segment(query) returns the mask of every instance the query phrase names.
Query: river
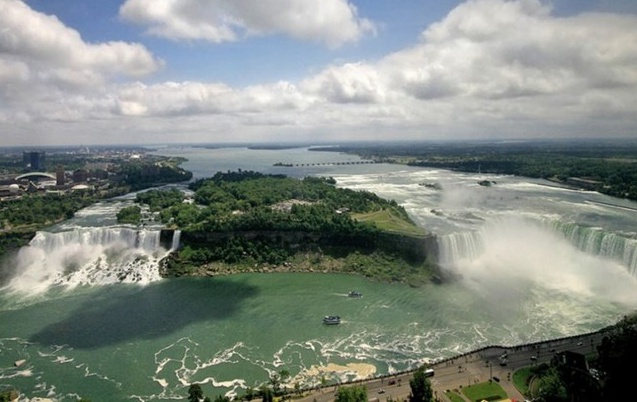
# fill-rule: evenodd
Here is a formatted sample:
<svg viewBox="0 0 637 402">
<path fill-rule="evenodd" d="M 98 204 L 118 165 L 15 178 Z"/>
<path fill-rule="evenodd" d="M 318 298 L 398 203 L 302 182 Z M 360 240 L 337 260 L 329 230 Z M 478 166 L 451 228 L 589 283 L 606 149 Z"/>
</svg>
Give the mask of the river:
<svg viewBox="0 0 637 402">
<path fill-rule="evenodd" d="M 597 193 L 561 188 L 549 182 L 518 177 L 471 174 L 384 164 L 335 164 L 359 160 L 355 156 L 301 149 L 274 150 L 179 148 L 165 147 L 156 152 L 189 158 L 183 167 L 200 179 L 221 171 L 244 169 L 295 176 L 322 175 L 335 177 L 338 186 L 371 191 L 402 204 L 417 223 L 438 237 L 440 262 L 459 279 L 452 283 L 412 288 L 405 285 L 377 283 L 357 276 L 324 274 L 251 274 L 212 278 L 160 279 L 156 263 L 169 251 L 159 243 L 159 225 L 150 221 L 144 229 L 116 225 L 114 217 L 119 208 L 132 202 L 133 195 L 105 201 L 81 211 L 74 218 L 39 233 L 33 241 L 1 269 L 13 275 L 3 284 L 0 302 L 0 387 L 18 387 L 24 400 L 47 397 L 56 400 L 162 401 L 186 397 L 189 383 L 199 382 L 207 396 L 243 394 L 248 387 L 257 388 L 282 369 L 290 373 L 289 386 L 339 382 L 409 369 L 431 359 L 438 359 L 490 344 L 512 345 L 593 331 L 610 324 L 637 307 L 636 203 L 610 198 Z M 340 326 L 322 326 L 321 317 L 334 314 L 344 318 Z M 349 290 L 361 291 L 363 298 L 347 298 Z M 479 186 L 481 179 L 492 181 L 492 186 Z M 290 167 L 273 166 L 277 162 L 294 164 Z"/>
</svg>

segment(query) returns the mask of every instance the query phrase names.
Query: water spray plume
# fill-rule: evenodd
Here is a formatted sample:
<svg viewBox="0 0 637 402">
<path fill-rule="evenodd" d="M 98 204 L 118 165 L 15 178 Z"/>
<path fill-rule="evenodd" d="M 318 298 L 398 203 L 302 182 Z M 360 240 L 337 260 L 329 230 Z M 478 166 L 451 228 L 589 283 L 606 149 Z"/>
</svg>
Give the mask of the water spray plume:
<svg viewBox="0 0 637 402">
<path fill-rule="evenodd" d="M 508 297 L 516 298 L 527 292 L 530 286 L 537 286 L 554 291 L 577 295 L 595 297 L 622 304 L 637 307 L 637 295 L 633 292 L 637 285 L 637 279 L 629 272 L 629 268 L 603 255 L 592 255 L 580 250 L 561 234 L 538 222 L 527 219 L 508 217 L 487 222 L 476 232 L 456 233 L 439 238 L 440 260 L 443 267 L 460 275 L 464 283 L 486 295 L 491 295 L 501 302 Z"/>
</svg>

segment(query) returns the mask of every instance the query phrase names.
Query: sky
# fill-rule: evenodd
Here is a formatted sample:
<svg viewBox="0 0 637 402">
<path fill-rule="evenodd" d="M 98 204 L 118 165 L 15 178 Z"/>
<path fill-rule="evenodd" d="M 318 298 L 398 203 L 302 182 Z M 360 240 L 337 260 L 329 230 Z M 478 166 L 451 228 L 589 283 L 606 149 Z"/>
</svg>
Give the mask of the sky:
<svg viewBox="0 0 637 402">
<path fill-rule="evenodd" d="M 583 138 L 637 138 L 637 0 L 99 0 L 0 0 L 0 146 L 271 142 L 325 143 L 351 141 L 445 140 Z"/>
</svg>

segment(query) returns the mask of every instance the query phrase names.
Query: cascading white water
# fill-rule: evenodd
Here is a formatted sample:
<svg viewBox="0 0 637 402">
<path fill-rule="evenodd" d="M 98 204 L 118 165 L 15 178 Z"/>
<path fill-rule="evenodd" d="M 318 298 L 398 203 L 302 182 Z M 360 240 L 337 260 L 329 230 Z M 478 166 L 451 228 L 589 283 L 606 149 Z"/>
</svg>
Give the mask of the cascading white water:
<svg viewBox="0 0 637 402">
<path fill-rule="evenodd" d="M 516 226 L 520 228 L 531 225 L 538 225 L 552 234 L 562 237 L 579 250 L 591 255 L 611 259 L 620 263 L 632 274 L 637 276 L 637 239 L 626 237 L 619 234 L 607 232 L 600 228 L 584 227 L 574 223 L 565 223 L 560 221 L 550 220 L 533 221 L 529 220 L 519 220 Z M 488 234 L 492 227 L 507 224 L 502 221 L 489 224 L 476 231 L 461 232 L 437 237 L 439 252 L 439 263 L 448 266 L 462 259 L 474 259 L 484 252 Z"/>
<path fill-rule="evenodd" d="M 120 282 L 146 284 L 160 279 L 158 263 L 168 252 L 160 243 L 160 230 L 141 230 L 117 227 L 102 227 L 100 228 L 76 228 L 72 230 L 55 233 L 45 232 L 38 232 L 27 247 L 21 249 L 16 258 L 16 277 L 9 282 L 9 288 L 16 291 L 34 293 L 44 291 L 54 285 L 63 285 L 69 287 L 85 284 L 98 285 Z M 177 230 L 173 239 L 173 248 L 179 243 Z"/>
<path fill-rule="evenodd" d="M 544 222 L 551 230 L 562 235 L 580 250 L 592 255 L 602 256 L 622 263 L 631 274 L 637 275 L 637 239 L 627 237 L 614 233 L 610 233 L 599 228 L 584 227 L 574 223 L 565 223 L 558 221 Z"/>
<path fill-rule="evenodd" d="M 180 245 L 181 230 L 175 230 L 173 234 L 172 242 L 170 251 L 173 251 L 178 249 Z"/>
<path fill-rule="evenodd" d="M 30 243 L 30 246 L 40 248 L 48 252 L 53 251 L 59 248 L 74 244 L 85 246 L 97 246 L 115 244 L 122 244 L 129 248 L 140 249 L 151 253 L 157 250 L 160 245 L 159 240 L 159 231 L 155 230 L 138 230 L 126 228 L 110 228 L 106 227 L 102 228 L 92 228 L 76 229 L 69 231 L 54 233 L 42 232 L 38 232 Z"/>
<path fill-rule="evenodd" d="M 438 261 L 441 265 L 449 267 L 461 259 L 473 259 L 477 257 L 483 252 L 484 248 L 483 239 L 479 232 L 475 231 L 470 231 L 437 236 L 438 248 Z"/>
<path fill-rule="evenodd" d="M 612 258 L 604 252 L 613 249 L 619 253 L 620 247 L 579 247 L 580 238 L 575 243 L 556 225 L 551 226 L 536 220 L 509 217 L 489 221 L 476 231 L 443 235 L 438 238 L 438 257 L 441 268 L 453 271 L 473 287 L 489 294 L 498 295 L 500 303 L 504 292 L 510 292 L 512 298 L 536 285 L 546 289 L 577 294 L 587 297 L 594 295 L 616 302 L 634 305 L 637 301 L 634 289 L 637 284 L 637 279 L 627 261 Z M 598 231 L 593 234 L 582 228 L 583 238 L 599 236 Z M 603 244 L 603 239 L 593 243 Z"/>
</svg>

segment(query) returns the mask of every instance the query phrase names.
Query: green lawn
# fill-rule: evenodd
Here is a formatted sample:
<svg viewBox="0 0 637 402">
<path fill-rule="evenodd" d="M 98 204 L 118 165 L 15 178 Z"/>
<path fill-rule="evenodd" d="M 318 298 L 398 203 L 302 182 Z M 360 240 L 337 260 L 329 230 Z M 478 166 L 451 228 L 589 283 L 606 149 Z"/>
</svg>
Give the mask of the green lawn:
<svg viewBox="0 0 637 402">
<path fill-rule="evenodd" d="M 447 391 L 449 392 L 445 392 L 445 394 L 451 401 L 452 402 L 465 402 L 465 401 L 460 395 L 455 392 L 451 391 Z"/>
<path fill-rule="evenodd" d="M 399 233 L 414 236 L 422 236 L 426 234 L 425 230 L 402 218 L 392 214 L 390 210 L 383 210 L 374 212 L 362 214 L 352 214 L 352 218 L 362 222 L 374 222 L 378 228 L 386 231 Z"/>
<path fill-rule="evenodd" d="M 514 372 L 512 379 L 515 386 L 523 395 L 529 395 L 529 383 L 530 379 L 533 375 L 531 371 L 534 367 L 524 367 Z"/>
<path fill-rule="evenodd" d="M 506 399 L 507 395 L 503 388 L 499 384 L 495 382 L 484 382 L 478 384 L 465 387 L 462 389 L 462 393 L 471 401 L 479 402 L 483 400 L 497 400 Z"/>
</svg>

